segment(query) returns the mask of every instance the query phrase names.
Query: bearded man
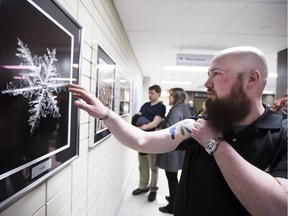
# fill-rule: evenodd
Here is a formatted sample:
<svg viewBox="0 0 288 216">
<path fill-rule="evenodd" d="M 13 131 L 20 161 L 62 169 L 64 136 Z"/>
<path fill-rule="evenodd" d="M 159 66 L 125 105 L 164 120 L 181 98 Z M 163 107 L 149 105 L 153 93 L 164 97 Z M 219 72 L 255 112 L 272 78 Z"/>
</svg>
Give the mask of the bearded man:
<svg viewBox="0 0 288 216">
<path fill-rule="evenodd" d="M 265 86 L 268 73 L 266 61 L 262 52 L 254 47 L 235 47 L 221 51 L 212 58 L 208 73 L 209 77 L 205 83 L 208 95 L 206 103 L 208 118 L 195 120 L 191 119 L 185 120 L 174 125 L 167 129 L 148 133 L 135 128 L 121 118 L 115 113 L 106 108 L 99 100 L 80 86 L 70 84 L 69 89 L 75 96 L 84 100 L 75 102 L 76 106 L 85 110 L 96 118 L 104 118 L 107 126 L 114 136 L 123 144 L 138 151 L 153 153 L 163 153 L 178 149 L 185 150 L 185 157 L 173 211 L 175 216 L 204 216 L 219 215 L 223 216 L 270 215 L 287 215 L 287 121 L 282 119 L 279 115 L 272 113 L 266 105 L 262 103 L 262 93 Z"/>
</svg>

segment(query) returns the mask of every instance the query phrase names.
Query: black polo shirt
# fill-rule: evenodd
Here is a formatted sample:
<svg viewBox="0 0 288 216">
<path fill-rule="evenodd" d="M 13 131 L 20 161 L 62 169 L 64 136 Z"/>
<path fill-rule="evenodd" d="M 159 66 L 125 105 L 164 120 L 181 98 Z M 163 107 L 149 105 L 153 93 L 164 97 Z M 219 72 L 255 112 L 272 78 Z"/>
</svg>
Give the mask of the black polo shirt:
<svg viewBox="0 0 288 216">
<path fill-rule="evenodd" d="M 186 149 L 185 158 L 176 198 L 174 216 L 210 216 L 214 215 L 229 216 L 241 216 L 250 215 L 238 200 L 230 189 L 220 171 L 213 157 L 208 154 L 196 141 L 190 138 L 181 143 L 177 149 Z M 269 111 L 268 107 L 264 105 L 266 111 L 253 124 L 246 127 L 236 134 L 232 129 L 224 135 L 225 140 L 247 161 L 260 169 L 269 173 L 275 177 L 287 178 L 287 120 L 283 121 L 281 117 Z"/>
</svg>

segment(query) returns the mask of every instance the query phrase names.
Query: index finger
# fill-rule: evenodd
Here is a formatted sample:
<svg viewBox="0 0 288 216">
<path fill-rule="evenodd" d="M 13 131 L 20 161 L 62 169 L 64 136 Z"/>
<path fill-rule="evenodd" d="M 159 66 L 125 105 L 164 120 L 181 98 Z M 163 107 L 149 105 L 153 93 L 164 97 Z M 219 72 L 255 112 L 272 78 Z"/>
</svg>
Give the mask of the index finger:
<svg viewBox="0 0 288 216">
<path fill-rule="evenodd" d="M 88 103 L 89 104 L 94 104 L 92 103 L 93 101 L 92 96 L 90 92 L 89 92 L 83 87 L 79 85 L 75 84 L 69 84 L 68 87 L 68 91 L 72 93 L 73 95 L 74 96 L 80 99 L 82 99 Z"/>
<path fill-rule="evenodd" d="M 68 91 L 72 92 L 73 91 L 74 93 L 75 90 L 80 89 L 86 91 L 86 89 L 80 85 L 76 84 L 71 84 L 73 83 L 69 84 L 68 85 Z"/>
</svg>

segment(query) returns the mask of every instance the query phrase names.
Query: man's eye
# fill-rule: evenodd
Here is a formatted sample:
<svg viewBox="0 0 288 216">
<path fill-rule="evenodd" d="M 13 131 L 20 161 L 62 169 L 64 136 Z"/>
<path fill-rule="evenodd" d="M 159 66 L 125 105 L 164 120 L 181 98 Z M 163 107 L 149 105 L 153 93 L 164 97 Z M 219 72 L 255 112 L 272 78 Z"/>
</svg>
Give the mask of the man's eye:
<svg viewBox="0 0 288 216">
<path fill-rule="evenodd" d="M 213 73 L 208 73 L 208 77 L 212 76 L 214 76 L 212 77 L 217 76 L 221 74 L 218 72 L 211 72 Z"/>
</svg>

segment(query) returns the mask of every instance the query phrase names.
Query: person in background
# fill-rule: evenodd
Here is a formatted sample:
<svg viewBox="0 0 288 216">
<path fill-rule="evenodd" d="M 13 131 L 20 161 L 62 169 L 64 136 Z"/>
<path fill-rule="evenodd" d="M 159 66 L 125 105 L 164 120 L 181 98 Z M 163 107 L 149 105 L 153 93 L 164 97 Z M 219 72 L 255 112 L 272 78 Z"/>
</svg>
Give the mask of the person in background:
<svg viewBox="0 0 288 216">
<path fill-rule="evenodd" d="M 287 119 L 288 111 L 288 89 L 287 89 L 285 94 L 280 98 L 275 101 L 270 107 L 270 109 L 271 111 L 276 113 L 282 116 L 284 118 L 282 119 Z"/>
<path fill-rule="evenodd" d="M 162 101 L 158 101 L 161 94 L 161 89 L 159 85 L 153 85 L 149 87 L 149 102 L 144 103 L 140 109 L 139 113 L 133 116 L 132 120 L 132 124 L 136 121 L 135 126 L 139 127 L 141 130 L 148 131 L 152 131 L 156 129 L 160 124 L 165 116 L 166 108 Z M 132 192 L 133 195 L 139 195 L 147 192 L 150 190 L 148 197 L 148 201 L 153 202 L 156 198 L 157 191 L 158 189 L 157 185 L 158 177 L 158 168 L 155 163 L 157 154 L 152 154 L 144 152 L 139 152 L 138 156 L 139 162 L 139 187 Z M 150 180 L 150 185 L 148 184 Z"/>
<path fill-rule="evenodd" d="M 197 115 L 197 111 L 195 106 L 194 105 L 194 101 L 192 100 L 190 100 L 187 105 L 188 108 L 191 114 L 191 116 L 196 116 Z"/>
<path fill-rule="evenodd" d="M 75 101 L 75 106 L 86 111 L 95 118 L 102 118 L 113 135 L 124 145 L 138 151 L 153 153 L 163 153 L 171 151 L 185 149 L 185 156 L 180 179 L 177 190 L 174 208 L 174 216 L 209 216 L 213 215 L 238 216 L 256 216 L 287 215 L 287 209 L 287 120 L 270 111 L 269 107 L 262 103 L 262 94 L 267 82 L 268 72 L 267 64 L 263 52 L 253 47 L 242 46 L 224 49 L 216 54 L 211 60 L 208 70 L 208 78 L 204 85 L 207 89 L 208 97 L 206 105 L 208 119 L 185 119 L 166 129 L 150 132 L 146 132 L 135 127 L 105 106 L 93 94 L 88 92 L 81 86 L 69 83 L 68 90 L 76 97 L 83 100 Z"/>
<path fill-rule="evenodd" d="M 201 108 L 197 114 L 198 117 L 200 117 L 206 114 L 206 108 L 205 104 L 206 100 L 202 102 L 202 104 Z"/>
<path fill-rule="evenodd" d="M 170 196 L 165 198 L 170 202 L 167 206 L 161 207 L 159 208 L 160 212 L 173 214 L 174 202 L 178 184 L 178 180 L 177 176 L 178 174 L 178 170 L 182 169 L 184 159 L 185 151 L 172 151 L 167 153 L 157 155 L 156 164 L 158 167 L 164 169 L 168 182 L 169 192 Z M 162 123 L 162 128 L 168 128 L 178 122 L 184 119 L 190 118 L 191 114 L 185 103 L 186 96 L 185 91 L 181 88 L 173 88 L 169 90 L 170 95 L 169 96 L 169 105 L 173 105 L 172 106 L 169 112 Z"/>
</svg>

